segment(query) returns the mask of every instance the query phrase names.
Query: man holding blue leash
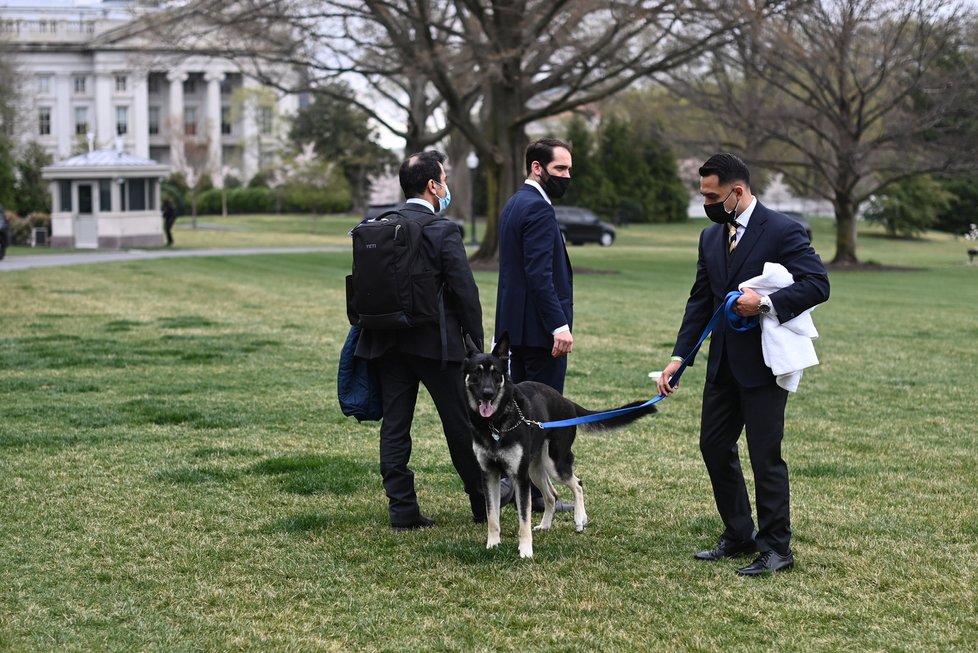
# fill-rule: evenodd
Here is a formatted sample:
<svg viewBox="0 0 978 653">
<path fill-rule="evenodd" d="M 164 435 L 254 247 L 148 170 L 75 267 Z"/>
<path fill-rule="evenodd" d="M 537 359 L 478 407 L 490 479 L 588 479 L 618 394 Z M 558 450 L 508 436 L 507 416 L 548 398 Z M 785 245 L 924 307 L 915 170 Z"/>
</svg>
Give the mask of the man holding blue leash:
<svg viewBox="0 0 978 653">
<path fill-rule="evenodd" d="M 725 528 L 715 548 L 694 554 L 697 560 L 715 561 L 759 552 L 754 562 L 737 570 L 741 576 L 757 576 L 790 569 L 795 562 L 791 547 L 788 469 L 781 452 L 788 392 L 764 359 L 761 328 L 737 330 L 724 318 L 713 328 L 702 401 L 700 447 L 712 484 L 715 502 Z M 705 213 L 714 223 L 700 235 L 697 270 L 671 360 L 657 381 L 659 392 L 666 397 L 677 389 L 670 382 L 679 370 L 693 363 L 697 342 L 726 296 L 746 281 L 765 273 L 765 264 L 780 264 L 790 273 L 789 285 L 763 296 L 747 286 L 731 308 L 741 319 L 768 315 L 783 325 L 829 298 L 828 274 L 802 226 L 784 215 L 763 206 L 751 193 L 749 168 L 738 156 L 727 153 L 712 156 L 699 170 Z M 754 475 L 757 510 L 756 530 L 738 451 L 738 440 L 744 430 Z"/>
</svg>

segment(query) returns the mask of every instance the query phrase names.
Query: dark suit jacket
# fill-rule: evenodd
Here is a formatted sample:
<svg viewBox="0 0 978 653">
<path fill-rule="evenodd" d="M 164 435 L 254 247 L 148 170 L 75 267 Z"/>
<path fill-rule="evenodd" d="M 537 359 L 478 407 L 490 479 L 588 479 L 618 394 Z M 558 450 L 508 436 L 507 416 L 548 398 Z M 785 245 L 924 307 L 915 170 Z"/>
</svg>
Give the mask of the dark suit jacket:
<svg viewBox="0 0 978 653">
<path fill-rule="evenodd" d="M 543 347 L 550 348 L 553 344 L 552 330 L 566 324 L 573 327 L 573 281 L 570 263 L 553 208 L 532 185 L 525 184 L 508 201 L 501 214 L 499 224 L 499 280 L 497 295 L 495 334 L 497 338 L 507 331 L 513 346 Z"/>
<path fill-rule="evenodd" d="M 827 300 L 829 296 L 829 283 L 827 273 L 819 257 L 812 248 L 806 233 L 798 223 L 779 213 L 766 208 L 758 202 L 728 265 L 726 225 L 714 224 L 704 230 L 700 237 L 696 279 L 692 287 L 673 354 L 685 357 L 696 343 L 717 307 L 729 291 L 736 290 L 741 282 L 761 274 L 765 262 L 781 263 L 793 276 L 795 283 L 770 295 L 771 300 L 780 322 L 786 322 L 812 307 Z M 774 382 L 773 372 L 764 364 L 761 346 L 761 331 L 758 327 L 741 333 L 731 329 L 725 320 L 721 320 L 711 335 L 707 373 L 708 380 L 714 380 L 722 357 L 725 352 L 737 383 L 744 387 L 757 387 Z"/>
<path fill-rule="evenodd" d="M 478 292 L 459 231 L 454 223 L 446 219 L 433 222 L 423 229 L 424 255 L 429 270 L 436 270 L 443 285 L 448 351 L 447 361 L 460 362 L 465 356 L 464 334 L 468 333 L 481 347 L 484 339 L 481 305 Z M 356 351 L 356 356 L 373 360 L 391 350 L 437 360 L 442 357 L 440 328 L 438 322 L 401 330 L 363 330 Z M 398 209 L 405 216 L 431 216 L 431 210 L 415 203 L 406 203 Z"/>
</svg>

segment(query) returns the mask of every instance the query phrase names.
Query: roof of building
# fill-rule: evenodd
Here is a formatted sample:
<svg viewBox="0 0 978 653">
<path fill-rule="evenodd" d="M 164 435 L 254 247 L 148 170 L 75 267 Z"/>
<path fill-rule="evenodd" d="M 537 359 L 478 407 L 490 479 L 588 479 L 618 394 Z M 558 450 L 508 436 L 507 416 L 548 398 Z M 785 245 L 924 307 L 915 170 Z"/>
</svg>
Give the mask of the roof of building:
<svg viewBox="0 0 978 653">
<path fill-rule="evenodd" d="M 131 0 L 14 0 L 3 0 L 0 9 L 10 9 L 34 11 L 67 10 L 73 12 L 73 16 L 77 17 L 84 12 L 95 13 L 104 13 L 109 10 L 116 11 L 130 9 L 135 3 Z"/>
<path fill-rule="evenodd" d="M 127 152 L 118 150 L 93 150 L 52 164 L 51 168 L 96 167 L 142 167 L 159 165 L 157 161 L 136 156 Z"/>
<path fill-rule="evenodd" d="M 107 176 L 123 178 L 152 177 L 163 177 L 170 171 L 169 166 L 152 160 L 136 156 L 120 150 L 95 150 L 63 160 L 42 168 L 42 179 L 90 179 L 103 178 Z"/>
</svg>

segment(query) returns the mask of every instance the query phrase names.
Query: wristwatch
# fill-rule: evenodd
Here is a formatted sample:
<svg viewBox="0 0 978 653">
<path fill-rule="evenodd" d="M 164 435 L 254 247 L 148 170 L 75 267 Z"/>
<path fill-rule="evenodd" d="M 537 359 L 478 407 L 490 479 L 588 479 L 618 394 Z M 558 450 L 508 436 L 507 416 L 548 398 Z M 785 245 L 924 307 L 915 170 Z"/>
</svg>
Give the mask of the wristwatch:
<svg viewBox="0 0 978 653">
<path fill-rule="evenodd" d="M 767 315 L 771 313 L 773 309 L 773 306 L 771 300 L 768 296 L 763 296 L 765 297 L 761 297 L 758 308 L 759 315 Z"/>
</svg>

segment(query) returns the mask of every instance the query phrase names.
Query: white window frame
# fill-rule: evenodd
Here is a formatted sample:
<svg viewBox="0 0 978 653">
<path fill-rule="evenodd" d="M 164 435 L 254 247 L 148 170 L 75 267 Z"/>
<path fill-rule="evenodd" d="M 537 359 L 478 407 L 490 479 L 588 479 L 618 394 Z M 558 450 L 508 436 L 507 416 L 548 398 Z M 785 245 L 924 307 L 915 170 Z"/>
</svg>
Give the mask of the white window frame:
<svg viewBox="0 0 978 653">
<path fill-rule="evenodd" d="M 81 135 L 85 136 L 90 130 L 90 126 L 87 106 L 76 106 L 74 109 L 74 133 L 77 135 Z M 80 112 L 84 119 L 84 123 L 79 121 Z"/>
<path fill-rule="evenodd" d="M 116 106 L 116 135 L 123 136 L 128 133 L 129 115 L 129 107 L 125 105 Z"/>
<path fill-rule="evenodd" d="M 52 120 L 52 107 L 48 106 L 42 106 L 38 108 L 38 135 L 43 136 L 51 136 Z"/>
<path fill-rule="evenodd" d="M 262 135 L 268 135 L 273 133 L 273 112 L 271 107 L 259 107 L 259 130 Z"/>
<path fill-rule="evenodd" d="M 197 126 L 197 107 L 188 106 L 184 108 L 183 124 L 183 133 L 187 136 L 196 136 L 198 131 Z"/>
<path fill-rule="evenodd" d="M 161 108 L 155 105 L 148 108 L 148 132 L 150 136 L 160 135 Z M 154 118 L 154 113 L 155 115 L 155 121 Z"/>
</svg>

